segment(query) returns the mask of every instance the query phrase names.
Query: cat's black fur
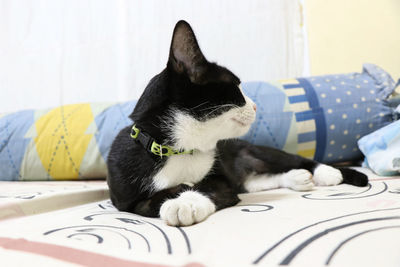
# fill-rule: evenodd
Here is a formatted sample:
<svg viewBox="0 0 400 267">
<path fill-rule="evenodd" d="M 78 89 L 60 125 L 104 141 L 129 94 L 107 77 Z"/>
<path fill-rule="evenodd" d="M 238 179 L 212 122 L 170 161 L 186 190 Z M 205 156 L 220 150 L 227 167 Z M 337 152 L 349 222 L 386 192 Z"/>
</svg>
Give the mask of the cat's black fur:
<svg viewBox="0 0 400 267">
<path fill-rule="evenodd" d="M 152 177 L 166 165 L 168 157 L 160 157 L 150 153 L 138 142 L 132 139 L 130 135 L 132 125 L 122 130 L 113 142 L 107 162 L 109 174 L 107 181 L 110 189 L 112 203 L 120 210 L 131 212 L 146 216 L 158 217 L 161 205 L 168 199 L 175 199 L 183 192 L 189 190 L 197 191 L 210 198 L 215 205 L 217 210 L 237 204 L 239 200 L 238 194 L 245 191 L 244 184 L 246 177 L 251 174 L 278 174 L 287 172 L 293 169 L 304 169 L 313 172 L 319 163 L 314 161 L 271 148 L 252 145 L 244 141 L 234 139 L 222 140 L 217 143 L 214 164 L 206 176 L 192 187 L 183 183 L 159 190 L 154 189 Z M 246 101 L 239 88 L 240 80 L 235 75 L 225 68 L 207 61 L 201 52 L 195 37 L 189 25 L 183 21 L 179 21 L 176 26 L 174 31 L 168 63 L 166 68 L 152 79 L 143 93 L 130 117 L 139 128 L 154 138 L 159 143 L 171 146 L 176 145 L 173 136 L 173 128 L 175 124 L 173 113 L 177 111 L 181 111 L 201 122 L 220 116 L 234 107 L 242 107 L 246 105 Z M 359 186 L 364 186 L 369 182 L 365 175 L 350 169 L 340 169 L 343 176 L 343 182 Z M 201 153 L 202 147 L 194 147 L 201 151 L 193 153 Z"/>
</svg>

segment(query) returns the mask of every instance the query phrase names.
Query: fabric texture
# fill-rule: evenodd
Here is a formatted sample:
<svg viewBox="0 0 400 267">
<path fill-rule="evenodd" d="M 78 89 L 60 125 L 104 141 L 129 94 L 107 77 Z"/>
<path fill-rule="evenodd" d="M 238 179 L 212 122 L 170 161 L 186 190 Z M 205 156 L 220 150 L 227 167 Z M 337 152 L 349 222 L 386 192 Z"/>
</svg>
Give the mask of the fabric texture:
<svg viewBox="0 0 400 267">
<path fill-rule="evenodd" d="M 370 185 L 362 188 L 346 185 L 319 187 L 309 192 L 298 192 L 282 189 L 239 195 L 241 202 L 236 206 L 218 211 L 203 222 L 190 227 L 170 227 L 158 218 L 148 218 L 125 212 L 118 212 L 105 197 L 106 181 L 96 182 L 0 182 L 0 204 L 2 213 L 0 219 L 0 256 L 2 266 L 146 266 L 150 267 L 171 266 L 202 267 L 249 266 L 355 266 L 374 267 L 378 266 L 393 267 L 399 264 L 400 229 L 399 225 L 400 219 L 399 212 L 400 176 L 388 178 L 379 177 L 364 169 L 359 169 L 369 175 Z M 68 209 L 65 204 L 79 197 Z M 15 216 L 3 216 L 7 213 Z"/>
<path fill-rule="evenodd" d="M 57 181 L 25 182 L 10 182 L 2 181 L 0 193 L 0 221 L 7 219 L 16 218 L 68 208 L 92 202 L 109 199 L 109 192 L 107 184 L 102 181 Z"/>
<path fill-rule="evenodd" d="M 68 105 L 46 110 L 29 110 L 3 115 L 0 119 L 0 180 L 64 180 L 105 178 L 107 173 L 105 162 L 112 142 L 120 130 L 131 122 L 128 117 L 137 101 L 131 101 L 120 104 L 111 103 L 105 104 L 82 104 Z"/>
<path fill-rule="evenodd" d="M 193 28 L 200 43 L 201 49 L 210 61 L 215 61 L 229 68 L 243 80 L 252 80 L 256 79 L 269 80 L 284 77 L 305 76 L 304 72 L 309 72 L 308 64 L 306 26 L 304 22 L 304 10 L 299 1 L 285 0 L 255 0 L 251 1 L 233 0 L 216 0 L 132 1 L 127 0 L 113 1 L 83 0 L 79 1 L 61 0 L 53 1 L 43 0 L 38 4 L 34 1 L 1 1 L 0 12 L 0 112 L 13 112 L 25 109 L 38 109 L 84 102 L 119 102 L 139 98 L 143 90 L 152 77 L 166 66 L 174 25 L 181 19 L 187 20 Z"/>
<path fill-rule="evenodd" d="M 242 84 L 243 90 L 258 106 L 256 119 L 250 130 L 243 139 L 255 144 L 273 147 L 326 163 L 361 159 L 362 155 L 358 149 L 357 142 L 360 138 L 392 122 L 394 118 L 394 108 L 388 105 L 385 100 L 394 90 L 395 84 L 389 75 L 377 66 L 366 64 L 362 73 L 355 73 L 302 78 L 273 82 L 248 82 Z M 134 108 L 136 100 L 123 103 L 111 103 L 105 104 L 93 103 L 68 105 L 46 110 L 29 110 L 4 115 L 0 117 L 0 180 L 60 180 L 105 178 L 107 174 L 106 161 L 111 144 L 120 130 L 133 123 L 128 117 Z"/>
<path fill-rule="evenodd" d="M 400 121 L 396 121 L 360 139 L 358 142 L 360 149 L 365 156 L 365 165 L 372 169 L 376 173 L 380 175 L 399 175 L 400 171 Z"/>
<path fill-rule="evenodd" d="M 388 73 L 373 64 L 364 64 L 362 73 L 354 73 L 318 76 L 307 78 L 301 78 L 277 82 L 260 82 L 244 83 L 243 88 L 247 94 L 258 106 L 256 121 L 244 139 L 256 144 L 270 146 L 326 163 L 333 163 L 360 159 L 362 155 L 357 146 L 357 141 L 362 137 L 394 121 L 394 108 L 390 107 L 386 101 L 387 97 L 395 90 L 395 83 Z"/>
</svg>

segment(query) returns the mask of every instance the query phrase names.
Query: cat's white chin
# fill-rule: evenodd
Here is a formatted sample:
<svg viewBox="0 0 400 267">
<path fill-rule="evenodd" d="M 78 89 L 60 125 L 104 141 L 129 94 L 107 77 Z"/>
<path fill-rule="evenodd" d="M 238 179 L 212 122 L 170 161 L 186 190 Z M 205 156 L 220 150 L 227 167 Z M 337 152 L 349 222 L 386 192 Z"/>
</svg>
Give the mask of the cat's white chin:
<svg viewBox="0 0 400 267">
<path fill-rule="evenodd" d="M 250 123 L 241 121 L 238 119 L 234 118 L 230 119 L 232 120 L 240 126 L 243 127 L 248 127 L 251 125 L 251 121 Z"/>
<path fill-rule="evenodd" d="M 245 135 L 247 133 L 255 119 L 256 115 L 254 107 L 254 102 L 246 96 L 244 96 L 246 100 L 245 106 L 236 109 L 232 109 L 216 117 L 204 121 L 200 121 L 191 116 L 188 113 L 177 110 L 174 111 L 174 122 L 173 133 L 171 137 L 175 144 L 175 148 L 188 150 L 195 149 L 202 151 L 208 151 L 214 149 L 219 140 L 235 138 Z"/>
<path fill-rule="evenodd" d="M 235 128 L 232 132 L 232 136 L 229 137 L 231 138 L 235 138 L 243 136 L 249 131 L 252 123 L 242 123 L 240 124 L 235 124 Z"/>
</svg>

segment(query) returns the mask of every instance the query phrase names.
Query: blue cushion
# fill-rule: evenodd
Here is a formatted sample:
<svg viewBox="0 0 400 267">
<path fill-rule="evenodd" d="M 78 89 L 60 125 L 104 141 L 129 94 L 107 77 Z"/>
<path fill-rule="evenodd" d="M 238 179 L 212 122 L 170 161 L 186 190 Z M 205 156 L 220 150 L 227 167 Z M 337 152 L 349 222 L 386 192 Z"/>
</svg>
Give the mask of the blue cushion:
<svg viewBox="0 0 400 267">
<path fill-rule="evenodd" d="M 392 122 L 394 109 L 385 101 L 395 88 L 393 80 L 386 72 L 374 65 L 366 64 L 362 73 L 355 73 L 299 78 L 276 82 L 248 82 L 242 84 L 244 92 L 254 100 L 258 107 L 256 121 L 243 139 L 255 144 L 270 146 L 327 163 L 361 159 L 362 155 L 357 146 L 358 139 Z M 95 103 L 68 105 L 47 110 L 32 110 L 0 115 L 0 180 L 37 180 L 105 178 L 107 174 L 106 161 L 112 141 L 121 129 L 132 123 L 128 117 L 136 104 L 136 100 L 117 104 L 109 103 L 105 104 Z"/>
<path fill-rule="evenodd" d="M 357 145 L 357 141 L 362 137 L 392 122 L 394 111 L 385 101 L 395 88 L 395 84 L 390 75 L 380 68 L 371 64 L 364 64 L 362 73 L 354 73 L 318 76 L 306 78 L 300 78 L 276 82 L 252 82 L 243 84 L 243 89 L 248 96 L 254 100 L 258 107 L 256 120 L 248 134 L 243 137 L 247 141 L 260 145 L 267 145 L 326 163 L 333 163 L 360 159 L 362 155 Z"/>
</svg>

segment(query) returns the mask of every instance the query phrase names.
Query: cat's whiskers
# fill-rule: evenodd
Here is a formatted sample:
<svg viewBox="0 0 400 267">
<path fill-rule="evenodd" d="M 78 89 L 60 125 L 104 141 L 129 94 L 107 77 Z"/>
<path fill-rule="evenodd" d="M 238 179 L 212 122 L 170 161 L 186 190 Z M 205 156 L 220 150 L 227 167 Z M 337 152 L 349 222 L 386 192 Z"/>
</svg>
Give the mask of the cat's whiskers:
<svg viewBox="0 0 400 267">
<path fill-rule="evenodd" d="M 239 107 L 237 105 L 233 104 L 225 104 L 223 105 L 217 105 L 205 108 L 200 110 L 201 111 L 203 111 L 211 109 L 216 109 L 229 106 L 235 107 Z"/>
<path fill-rule="evenodd" d="M 234 109 L 238 109 L 239 111 L 240 107 L 239 106 L 232 104 L 227 104 L 219 106 L 204 116 L 206 118 L 207 118 L 211 115 L 219 110 L 224 108 L 231 107 Z"/>
<path fill-rule="evenodd" d="M 195 109 L 199 107 L 208 103 L 210 101 L 205 101 L 207 102 L 204 102 L 196 106 L 191 108 L 191 109 Z"/>
</svg>

